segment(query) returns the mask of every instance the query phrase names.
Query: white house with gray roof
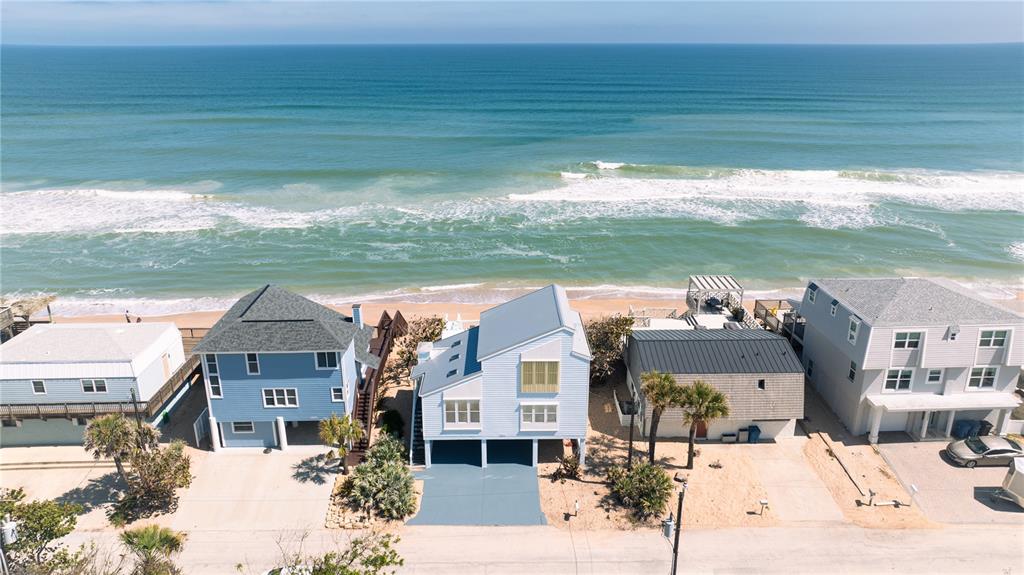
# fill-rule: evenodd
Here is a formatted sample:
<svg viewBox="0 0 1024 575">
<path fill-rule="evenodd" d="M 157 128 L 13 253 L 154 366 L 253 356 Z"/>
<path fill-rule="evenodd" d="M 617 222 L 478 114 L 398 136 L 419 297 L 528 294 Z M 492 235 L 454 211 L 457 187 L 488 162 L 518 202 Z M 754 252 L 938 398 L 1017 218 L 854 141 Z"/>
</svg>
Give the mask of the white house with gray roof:
<svg viewBox="0 0 1024 575">
<path fill-rule="evenodd" d="M 590 351 L 579 312 L 570 308 L 564 289 L 556 285 L 551 285 L 482 312 L 478 326 L 421 346 L 419 362 L 412 371 L 416 382 L 414 427 L 421 427 L 424 444 L 424 461 L 428 467 L 443 454 L 456 448 L 479 444 L 479 457 L 472 457 L 485 467 L 489 460 L 506 459 L 512 454 L 521 461 L 536 464 L 539 441 L 576 441 L 581 463 L 585 462 L 585 440 L 588 416 Z"/>
<path fill-rule="evenodd" d="M 1006 428 L 1009 412 L 1021 402 L 1013 392 L 1024 361 L 1024 317 L 974 297 L 962 286 L 937 280 L 917 278 L 888 278 L 884 279 L 823 279 L 810 282 L 798 311 L 805 320 L 802 358 L 807 376 L 849 430 L 855 434 L 868 433 L 870 441 L 877 442 L 879 432 L 905 431 L 914 439 L 947 439 L 956 420 L 990 420 L 1001 434 Z"/>
<path fill-rule="evenodd" d="M 634 329 L 626 345 L 627 384 L 634 399 L 639 402 L 637 423 L 644 436 L 648 434 L 653 408 L 647 401 L 642 390 L 641 374 L 653 371 L 671 374 L 680 385 L 688 385 L 700 379 L 727 396 L 731 415 L 697 428 L 697 437 L 702 439 L 743 440 L 741 431 L 748 431 L 753 425 L 759 429 L 761 438 L 775 439 L 794 435 L 796 421 L 804 415 L 804 381 L 802 365 L 786 339 L 773 333 L 758 329 Z M 689 429 L 680 408 L 668 408 L 663 412 L 658 428 L 658 437 L 680 437 L 688 435 Z"/>
</svg>

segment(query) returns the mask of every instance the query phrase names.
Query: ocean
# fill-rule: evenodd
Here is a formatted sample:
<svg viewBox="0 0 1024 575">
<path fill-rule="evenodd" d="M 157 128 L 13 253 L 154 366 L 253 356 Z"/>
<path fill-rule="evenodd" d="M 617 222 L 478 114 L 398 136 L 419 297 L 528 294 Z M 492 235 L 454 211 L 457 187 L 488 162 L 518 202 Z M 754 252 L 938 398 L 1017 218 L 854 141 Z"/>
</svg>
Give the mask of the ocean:
<svg viewBox="0 0 1024 575">
<path fill-rule="evenodd" d="M 152 313 L 224 307 L 234 297 L 269 281 L 327 301 L 395 297 L 425 300 L 485 301 L 506 291 L 558 281 L 580 294 L 676 296 L 692 273 L 732 274 L 754 290 L 798 286 L 811 277 L 909 275 L 950 277 L 999 294 L 1021 288 L 1024 265 L 1024 44 L 981 46 L 382 46 L 77 48 L 4 46 L 0 55 L 0 209 L 0 287 L 6 295 L 51 292 L 60 296 L 55 311 Z"/>
</svg>

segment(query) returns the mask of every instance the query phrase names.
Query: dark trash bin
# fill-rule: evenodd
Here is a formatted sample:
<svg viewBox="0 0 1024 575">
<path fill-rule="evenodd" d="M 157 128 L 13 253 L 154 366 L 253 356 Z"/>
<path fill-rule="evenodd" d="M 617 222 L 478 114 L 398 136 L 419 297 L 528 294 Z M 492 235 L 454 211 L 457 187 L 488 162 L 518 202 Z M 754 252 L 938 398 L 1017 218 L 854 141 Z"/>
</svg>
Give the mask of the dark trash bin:
<svg viewBox="0 0 1024 575">
<path fill-rule="evenodd" d="M 969 436 L 972 437 L 977 437 L 981 428 L 981 420 L 971 420 L 971 426 Z"/>
<path fill-rule="evenodd" d="M 985 436 L 990 435 L 993 428 L 993 424 L 986 420 L 981 420 L 979 426 L 978 432 L 978 436 Z"/>
<path fill-rule="evenodd" d="M 953 437 L 957 439 L 963 439 L 969 436 L 973 422 L 969 420 L 958 420 L 954 422 L 952 433 Z"/>
<path fill-rule="evenodd" d="M 761 431 L 759 427 L 755 425 L 753 425 L 748 428 L 749 439 L 748 437 L 748 443 L 758 443 Z"/>
</svg>

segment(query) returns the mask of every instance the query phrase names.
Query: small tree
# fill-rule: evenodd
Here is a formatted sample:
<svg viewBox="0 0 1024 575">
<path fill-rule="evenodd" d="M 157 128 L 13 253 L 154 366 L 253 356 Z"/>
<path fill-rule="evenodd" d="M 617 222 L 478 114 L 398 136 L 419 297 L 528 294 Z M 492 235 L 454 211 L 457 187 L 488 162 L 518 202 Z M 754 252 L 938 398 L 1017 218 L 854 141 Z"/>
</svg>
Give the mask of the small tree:
<svg viewBox="0 0 1024 575">
<path fill-rule="evenodd" d="M 372 511 L 378 515 L 390 519 L 401 519 L 415 512 L 415 493 L 413 487 L 413 477 L 404 461 L 405 453 L 401 442 L 389 436 L 384 436 L 367 453 L 366 461 L 355 468 L 351 481 L 346 487 L 347 495 L 351 502 L 368 513 Z"/>
<path fill-rule="evenodd" d="M 597 384 L 605 380 L 614 371 L 616 366 L 621 360 L 625 342 L 632 332 L 633 324 L 633 318 L 616 315 L 593 320 L 585 324 L 585 331 L 591 352 L 590 379 L 591 384 Z"/>
<path fill-rule="evenodd" d="M 366 463 L 375 464 L 382 464 L 391 462 L 402 463 L 406 462 L 406 452 L 405 447 L 399 439 L 389 435 L 385 435 L 380 437 L 368 451 L 366 455 Z"/>
<path fill-rule="evenodd" d="M 701 380 L 696 380 L 692 385 L 684 386 L 683 391 L 681 405 L 683 409 L 685 423 L 689 424 L 688 453 L 687 469 L 693 469 L 694 451 L 694 446 L 698 425 L 705 426 L 715 419 L 727 417 L 730 412 L 727 398 L 715 388 Z"/>
<path fill-rule="evenodd" d="M 86 451 L 91 451 L 95 460 L 103 457 L 113 459 L 119 476 L 128 485 L 129 480 L 124 467 L 124 461 L 130 457 L 133 452 L 153 449 L 157 447 L 159 438 L 159 431 L 152 426 L 131 421 L 122 414 L 117 413 L 96 417 L 90 421 L 85 431 L 83 444 Z"/>
<path fill-rule="evenodd" d="M 123 532 L 120 537 L 123 544 L 136 558 L 136 563 L 133 571 L 134 575 L 177 575 L 182 572 L 171 560 L 172 555 L 180 552 L 184 544 L 185 534 L 157 525 L 147 526 Z"/>
<path fill-rule="evenodd" d="M 49 500 L 42 500 L 25 503 L 21 501 L 16 502 L 7 509 L 18 526 L 18 540 L 5 548 L 14 563 L 23 566 L 32 565 L 41 566 L 46 564 L 53 558 L 56 551 L 55 542 L 72 532 L 77 524 L 77 517 L 83 510 L 80 505 L 60 503 Z"/>
<path fill-rule="evenodd" d="M 680 406 L 682 399 L 682 388 L 670 374 L 654 371 L 641 374 L 642 389 L 647 402 L 652 406 L 652 411 L 649 432 L 649 462 L 654 464 L 658 425 L 665 409 Z"/>
<path fill-rule="evenodd" d="M 148 451 L 135 451 L 130 460 L 133 470 L 129 484 L 130 496 L 129 503 L 142 508 L 155 508 L 177 502 L 176 489 L 188 487 L 191 483 L 190 459 L 184 450 L 184 443 L 179 440 L 175 440 L 165 447 Z"/>
<path fill-rule="evenodd" d="M 395 340 L 387 362 L 383 369 L 377 392 L 378 401 L 374 407 L 376 413 L 382 410 L 388 390 L 404 385 L 409 381 L 411 370 L 417 363 L 417 348 L 420 342 L 432 342 L 440 338 L 446 321 L 439 316 L 417 317 L 409 322 L 406 334 Z"/>
<path fill-rule="evenodd" d="M 610 469 L 607 475 L 611 491 L 622 504 L 630 508 L 638 519 L 645 519 L 661 512 L 667 503 L 671 495 L 673 487 L 671 478 L 660 468 L 648 462 L 640 461 L 630 469 L 617 466 Z"/>
<path fill-rule="evenodd" d="M 332 457 L 336 453 L 342 464 L 343 474 L 348 475 L 347 457 L 353 444 L 363 438 L 364 431 L 360 422 L 346 415 L 340 418 L 332 413 L 331 418 L 319 421 L 319 439 L 331 449 L 327 457 Z"/>
</svg>

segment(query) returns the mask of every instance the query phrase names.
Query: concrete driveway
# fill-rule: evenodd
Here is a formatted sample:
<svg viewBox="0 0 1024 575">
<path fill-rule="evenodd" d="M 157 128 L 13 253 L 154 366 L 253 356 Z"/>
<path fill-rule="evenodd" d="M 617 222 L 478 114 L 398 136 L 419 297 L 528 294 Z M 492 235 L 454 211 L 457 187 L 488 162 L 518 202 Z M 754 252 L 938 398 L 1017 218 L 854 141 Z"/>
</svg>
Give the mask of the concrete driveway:
<svg viewBox="0 0 1024 575">
<path fill-rule="evenodd" d="M 489 445 L 488 464 L 486 468 L 480 466 L 479 445 L 476 441 L 460 445 L 456 442 L 440 442 L 443 446 L 435 444 L 433 466 L 417 473 L 417 477 L 424 480 L 424 491 L 419 511 L 407 524 L 412 525 L 542 525 L 547 523 L 540 506 L 539 486 L 536 469 L 523 462 L 516 446 L 505 449 L 498 445 Z"/>
<path fill-rule="evenodd" d="M 941 452 L 945 448 L 946 442 L 914 442 L 904 433 L 882 434 L 877 447 L 909 493 L 914 484 L 919 490 L 915 499 L 930 520 L 948 523 L 1003 523 L 1024 525 L 1024 511 L 1009 502 L 991 499 L 990 494 L 1000 487 L 1007 471 L 1006 467 L 979 467 L 972 469 L 963 468 L 948 462 Z"/>
<path fill-rule="evenodd" d="M 780 439 L 777 443 L 742 446 L 756 465 L 768 497 L 770 509 L 783 521 L 805 521 L 810 522 L 833 521 L 843 521 L 844 517 L 828 489 L 812 468 L 803 453 L 803 447 L 809 439 L 802 437 Z"/>
</svg>

